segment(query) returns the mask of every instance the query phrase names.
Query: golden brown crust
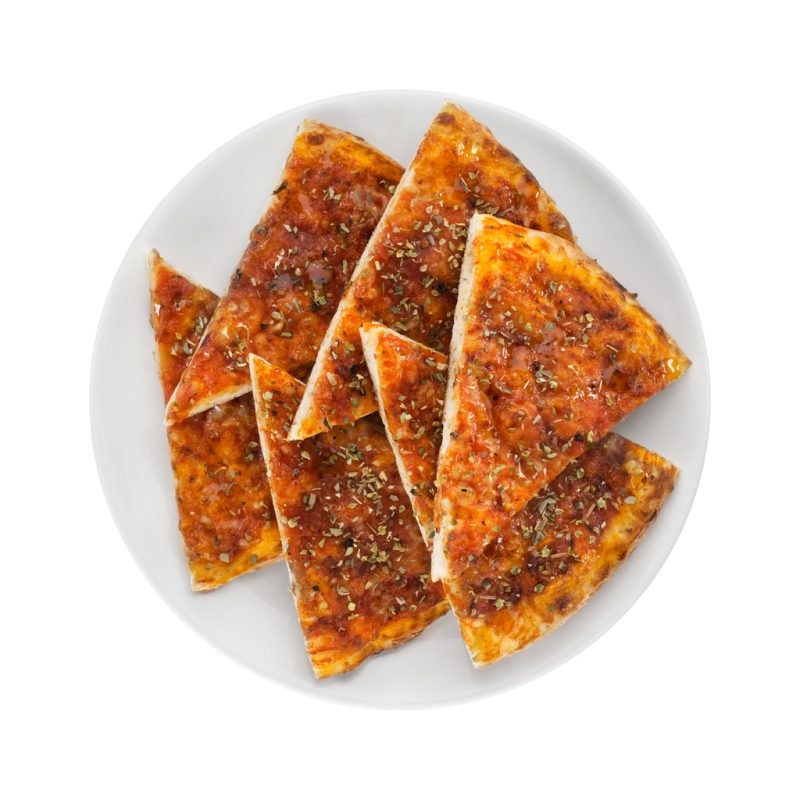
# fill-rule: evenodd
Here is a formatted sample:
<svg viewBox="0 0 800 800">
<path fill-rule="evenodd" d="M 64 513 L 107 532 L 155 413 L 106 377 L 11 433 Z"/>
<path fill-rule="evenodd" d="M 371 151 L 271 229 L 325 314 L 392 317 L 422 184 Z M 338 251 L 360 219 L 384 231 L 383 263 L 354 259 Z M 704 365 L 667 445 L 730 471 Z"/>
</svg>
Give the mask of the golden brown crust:
<svg viewBox="0 0 800 800">
<path fill-rule="evenodd" d="M 434 544 L 434 577 L 454 571 L 471 555 L 481 553 L 504 526 L 548 482 L 631 411 L 681 375 L 690 363 L 669 335 L 624 288 L 570 242 L 489 216 L 474 216 L 463 273 L 450 364 L 442 446 L 437 475 L 440 490 L 435 505 L 437 535 Z"/>
<path fill-rule="evenodd" d="M 171 426 L 167 431 L 173 468 L 180 529 L 184 542 L 193 590 L 200 591 L 215 589 L 242 574 L 259 568 L 279 558 L 282 552 L 278 529 L 273 517 L 269 488 L 259 447 L 253 404 L 251 398 L 240 398 L 232 402 Z M 155 334 L 160 377 L 165 400 L 169 397 L 178 381 L 218 301 L 217 296 L 170 268 L 154 250 L 150 257 L 151 321 Z"/>
<path fill-rule="evenodd" d="M 555 628 L 576 611 L 630 554 L 656 516 L 674 484 L 678 470 L 667 461 L 644 448 L 612 433 L 585 453 L 520 511 L 485 551 L 470 560 L 444 585 L 474 663 L 480 667 L 518 651 Z M 437 427 L 445 389 L 436 377 L 445 357 L 379 325 L 367 327 L 364 342 L 388 434 L 400 438 L 394 443 L 400 469 L 419 479 L 424 487 L 431 487 L 436 467 L 435 444 L 441 440 L 441 429 Z M 432 523 L 432 501 L 426 492 L 413 498 L 415 514 L 426 531 Z"/>
<path fill-rule="evenodd" d="M 434 533 L 434 507 L 436 466 L 441 439 L 447 368 L 447 358 L 439 352 L 413 341 L 378 323 L 370 323 L 361 329 L 362 345 L 387 435 L 395 453 L 397 464 L 426 545 L 431 547 Z"/>
<path fill-rule="evenodd" d="M 255 355 L 250 360 L 261 443 L 266 460 L 298 614 L 314 672 L 319 679 L 352 669 L 371 654 L 399 645 L 412 638 L 448 609 L 441 586 L 429 581 L 430 559 L 420 536 L 380 420 L 374 416 L 303 442 L 287 441 L 287 432 L 303 391 L 303 384 Z"/>
<path fill-rule="evenodd" d="M 350 276 L 402 173 L 402 167 L 355 135 L 307 120 L 297 135 L 280 180 L 265 214 L 251 233 L 248 246 L 190 364 L 169 403 L 165 420 L 170 424 L 249 391 L 248 353 L 254 352 L 298 377 L 307 378 L 326 330 Z"/>
<path fill-rule="evenodd" d="M 489 130 L 456 105 L 446 104 L 432 123 L 362 257 L 327 334 L 308 383 L 305 396 L 290 436 L 301 440 L 335 425 L 348 423 L 377 409 L 362 352 L 358 329 L 367 322 L 378 321 L 434 349 L 445 353 L 449 343 L 468 220 L 477 211 L 491 211 L 515 222 L 572 239 L 570 225 L 528 169 L 496 140 Z"/>
</svg>

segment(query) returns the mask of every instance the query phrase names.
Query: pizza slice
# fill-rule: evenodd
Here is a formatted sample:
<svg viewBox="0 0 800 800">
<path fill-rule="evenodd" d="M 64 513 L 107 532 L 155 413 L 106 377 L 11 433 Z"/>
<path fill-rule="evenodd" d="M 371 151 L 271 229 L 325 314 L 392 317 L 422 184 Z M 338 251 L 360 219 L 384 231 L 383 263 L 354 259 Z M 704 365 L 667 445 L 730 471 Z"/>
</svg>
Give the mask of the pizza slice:
<svg viewBox="0 0 800 800">
<path fill-rule="evenodd" d="M 251 353 L 250 364 L 261 444 L 268 470 L 279 527 L 292 580 L 292 590 L 312 667 L 318 679 L 351 670 L 372 654 L 401 645 L 412 638 L 448 609 L 441 586 L 430 581 L 430 557 L 421 539 L 388 442 L 379 419 L 374 416 L 325 433 L 305 442 L 288 441 L 286 435 L 303 392 L 303 384 L 283 371 Z"/>
<path fill-rule="evenodd" d="M 494 539 L 510 518 L 592 443 L 597 442 L 622 418 L 680 376 L 691 364 L 662 326 L 646 312 L 633 296 L 576 246 L 563 239 L 483 214 L 472 218 L 462 273 L 450 357 L 442 446 L 438 463 L 433 572 L 436 578 L 459 571 Z"/>
<path fill-rule="evenodd" d="M 468 221 L 476 211 L 498 214 L 517 223 L 572 239 L 568 222 L 529 170 L 493 137 L 492 133 L 460 107 L 447 103 L 433 121 L 360 260 L 322 344 L 289 438 L 303 439 L 336 425 L 346 424 L 376 410 L 376 401 L 362 353 L 359 329 L 365 322 L 378 321 L 442 353 L 448 350 Z"/>
<path fill-rule="evenodd" d="M 174 478 L 180 528 L 188 561 L 192 589 L 199 592 L 215 589 L 242 574 L 259 568 L 281 557 L 282 551 L 279 533 L 273 514 L 270 492 L 260 448 L 252 398 L 243 397 L 169 427 L 167 432 Z M 158 366 L 165 402 L 171 395 L 218 302 L 218 296 L 171 268 L 154 250 L 150 256 L 151 323 L 155 333 Z"/>
<path fill-rule="evenodd" d="M 250 391 L 250 378 L 247 356 L 252 351 L 300 378 L 306 377 L 347 282 L 402 173 L 402 167 L 355 135 L 315 122 L 305 121 L 299 130 L 277 187 L 261 220 L 251 232 L 249 244 L 187 368 L 168 403 L 165 420 L 168 425 Z"/>
<path fill-rule="evenodd" d="M 584 453 L 512 518 L 480 554 L 473 555 L 459 573 L 443 582 L 473 662 L 481 667 L 518 651 L 560 625 L 584 603 L 632 551 L 654 519 L 674 485 L 678 470 L 663 458 L 611 432 Z M 364 348 L 384 422 L 419 523 L 425 536 L 432 530 L 434 484 L 445 389 L 440 377 L 447 365 L 443 355 L 377 324 L 361 329 Z"/>
<path fill-rule="evenodd" d="M 361 329 L 362 347 L 387 435 L 394 451 L 398 469 L 426 544 L 432 547 L 434 532 L 434 507 L 436 468 L 441 441 L 442 422 L 447 376 L 447 358 L 439 352 L 412 340 L 378 323 L 369 323 Z"/>
<path fill-rule="evenodd" d="M 458 577 L 446 580 L 447 594 L 474 664 L 482 667 L 520 650 L 555 629 L 578 610 L 629 556 L 655 518 L 674 486 L 679 471 L 669 461 L 612 432 L 583 454 L 536 496 L 480 554 L 470 560 Z"/>
</svg>

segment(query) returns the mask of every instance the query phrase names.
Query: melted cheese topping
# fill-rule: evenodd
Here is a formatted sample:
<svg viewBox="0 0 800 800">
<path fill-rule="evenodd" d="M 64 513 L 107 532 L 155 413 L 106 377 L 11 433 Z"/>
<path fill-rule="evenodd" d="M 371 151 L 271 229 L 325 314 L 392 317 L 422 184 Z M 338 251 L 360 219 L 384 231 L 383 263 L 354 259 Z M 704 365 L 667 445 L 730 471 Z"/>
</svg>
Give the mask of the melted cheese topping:
<svg viewBox="0 0 800 800">
<path fill-rule="evenodd" d="M 170 424 L 249 391 L 251 379 L 246 358 L 252 351 L 300 378 L 307 377 L 326 330 L 355 265 L 403 172 L 399 165 L 354 135 L 307 120 L 298 134 L 269 207 L 250 235 L 250 242 L 230 282 L 227 293 L 220 302 L 189 365 L 169 403 L 165 420 Z"/>
<path fill-rule="evenodd" d="M 438 477 L 441 490 L 436 499 L 435 577 L 462 568 L 471 556 L 479 554 L 504 529 L 508 519 L 516 513 L 554 477 L 626 415 L 681 375 L 690 363 L 666 332 L 623 287 L 574 245 L 545 233 L 532 231 L 492 217 L 476 216 L 472 220 L 456 315 Z"/>
<path fill-rule="evenodd" d="M 377 409 L 359 338 L 359 328 L 368 321 L 378 321 L 430 347 L 445 352 L 449 344 L 468 221 L 476 211 L 499 214 L 520 224 L 572 238 L 570 225 L 528 169 L 495 139 L 490 131 L 457 106 L 448 103 L 435 118 L 362 257 L 322 345 L 291 433 L 291 438 L 303 439 L 335 425 L 347 424 Z"/>
<path fill-rule="evenodd" d="M 273 516 L 271 498 L 260 448 L 253 404 L 250 398 L 239 399 L 172 426 L 167 430 L 174 476 L 180 528 L 188 561 L 192 587 L 196 592 L 215 589 L 241 574 L 257 569 L 279 558 L 282 552 L 278 528 Z M 155 334 L 160 377 L 165 400 L 171 395 L 218 301 L 217 296 L 175 271 L 154 251 L 151 255 L 151 321 Z"/>
<path fill-rule="evenodd" d="M 553 629 L 575 612 L 630 554 L 658 512 L 674 484 L 678 470 L 661 457 L 615 434 L 609 434 L 557 477 L 504 526 L 483 551 L 470 557 L 444 585 L 474 664 L 483 666 L 520 650 Z M 393 442 L 400 469 L 412 486 L 412 505 L 424 532 L 431 529 L 433 513 L 433 490 L 445 388 L 439 377 L 446 362 L 442 355 L 381 326 L 374 325 L 361 332 L 388 435 Z"/>
<path fill-rule="evenodd" d="M 353 669 L 369 655 L 407 642 L 448 609 L 441 586 L 430 581 L 430 559 L 419 534 L 380 420 L 372 417 L 303 442 L 287 441 L 287 432 L 303 391 L 303 384 L 255 355 L 250 360 L 261 442 L 266 460 L 298 614 L 314 672 L 319 679 Z"/>
</svg>

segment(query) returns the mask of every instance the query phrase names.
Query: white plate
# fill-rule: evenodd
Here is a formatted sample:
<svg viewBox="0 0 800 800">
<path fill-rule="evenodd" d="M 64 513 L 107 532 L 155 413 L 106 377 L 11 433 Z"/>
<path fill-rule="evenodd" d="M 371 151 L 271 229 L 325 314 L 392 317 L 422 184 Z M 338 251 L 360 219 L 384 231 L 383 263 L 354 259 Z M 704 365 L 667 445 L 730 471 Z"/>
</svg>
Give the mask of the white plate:
<svg viewBox="0 0 800 800">
<path fill-rule="evenodd" d="M 286 567 L 280 563 L 241 578 L 212 594 L 192 594 L 179 536 L 165 433 L 161 423 L 163 408 L 148 321 L 147 250 L 156 246 L 170 263 L 221 295 L 275 184 L 298 124 L 306 116 L 355 132 L 406 165 L 444 97 L 433 93 L 391 91 L 359 94 L 324 100 L 284 113 L 236 137 L 197 166 L 162 201 L 133 242 L 114 279 L 99 325 L 92 370 L 91 419 L 96 461 L 107 500 L 127 546 L 152 585 L 185 621 L 238 661 L 283 684 L 323 697 L 369 705 L 410 707 L 465 701 L 520 685 L 565 662 L 599 637 L 629 609 L 659 570 L 676 541 L 694 498 L 705 454 L 709 414 L 709 379 L 702 329 L 689 288 L 666 242 L 637 201 L 596 161 L 561 136 L 517 114 L 480 101 L 450 96 L 483 122 L 533 171 L 570 221 L 582 247 L 632 290 L 675 338 L 695 364 L 685 377 L 629 417 L 618 431 L 671 459 L 683 470 L 675 492 L 633 556 L 584 608 L 553 634 L 508 660 L 478 672 L 471 665 L 451 614 L 439 620 L 411 644 L 369 660 L 352 674 L 319 682 L 312 677 L 289 593 Z"/>
</svg>

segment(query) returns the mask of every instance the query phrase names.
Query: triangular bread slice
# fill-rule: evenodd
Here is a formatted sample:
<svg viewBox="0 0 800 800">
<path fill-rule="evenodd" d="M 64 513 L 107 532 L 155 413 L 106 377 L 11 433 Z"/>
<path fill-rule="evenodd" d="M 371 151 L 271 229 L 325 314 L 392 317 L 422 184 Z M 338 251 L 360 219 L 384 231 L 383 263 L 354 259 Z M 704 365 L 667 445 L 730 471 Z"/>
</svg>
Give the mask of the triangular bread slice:
<svg viewBox="0 0 800 800">
<path fill-rule="evenodd" d="M 482 667 L 520 650 L 558 627 L 582 606 L 634 550 L 673 488 L 679 471 L 664 458 L 612 432 L 563 471 L 514 518 L 501 536 L 496 539 L 454 579 L 446 581 L 447 593 L 474 664 Z"/>
<path fill-rule="evenodd" d="M 598 441 L 622 418 L 680 376 L 691 364 L 674 341 L 629 292 L 577 247 L 563 239 L 483 214 L 472 218 L 462 273 L 450 356 L 442 447 L 438 464 L 433 573 L 436 578 L 461 570 L 471 556 L 482 552 L 510 518 L 592 443 Z"/>
<path fill-rule="evenodd" d="M 561 624 L 583 604 L 634 549 L 672 489 L 678 472 L 668 461 L 612 432 L 582 455 L 514 517 L 484 551 L 474 557 L 458 575 L 443 582 L 473 662 L 482 667 L 523 648 Z M 433 489 L 445 391 L 439 378 L 446 363 L 445 357 L 378 324 L 362 328 L 362 339 L 384 422 L 421 529 L 426 536 L 433 526 Z"/>
<path fill-rule="evenodd" d="M 168 404 L 165 420 L 168 425 L 250 391 L 248 353 L 255 352 L 299 378 L 307 377 L 328 326 L 355 265 L 402 174 L 402 167 L 357 136 L 307 119 L 295 139 L 279 183 L 259 224 L 252 230 L 247 247 L 189 365 Z"/>
<path fill-rule="evenodd" d="M 301 382 L 251 353 L 250 362 L 261 444 L 268 470 L 276 513 L 291 577 L 294 600 L 314 673 L 319 679 L 351 670 L 372 654 L 401 645 L 412 638 L 448 609 L 441 586 L 430 581 L 430 558 L 420 536 L 385 433 L 377 416 L 364 419 L 351 426 L 335 429 L 306 442 L 287 441 L 286 435 L 304 388 Z"/>
<path fill-rule="evenodd" d="M 279 533 L 274 517 L 269 487 L 259 445 L 252 398 L 243 397 L 169 427 L 167 432 L 174 478 L 180 529 L 188 562 L 192 589 L 199 592 L 215 589 L 240 575 L 257 569 L 280 558 L 282 551 Z M 149 258 L 150 274 L 151 322 L 155 333 L 157 361 L 165 402 L 172 393 L 218 301 L 215 294 L 176 271 L 153 250 Z"/>
<path fill-rule="evenodd" d="M 376 402 L 363 357 L 358 329 L 367 322 L 378 321 L 442 353 L 448 350 L 468 221 L 476 211 L 495 213 L 520 224 L 572 239 L 569 223 L 529 170 L 495 139 L 491 131 L 458 106 L 447 103 L 433 121 L 360 260 L 322 344 L 289 437 L 301 440 L 336 425 L 346 424 L 376 410 Z"/>
<path fill-rule="evenodd" d="M 361 329 L 362 346 L 388 439 L 394 451 L 399 472 L 427 546 L 432 548 L 434 533 L 434 506 L 436 467 L 441 441 L 442 423 L 447 375 L 447 357 L 378 323 L 369 323 Z"/>
</svg>

